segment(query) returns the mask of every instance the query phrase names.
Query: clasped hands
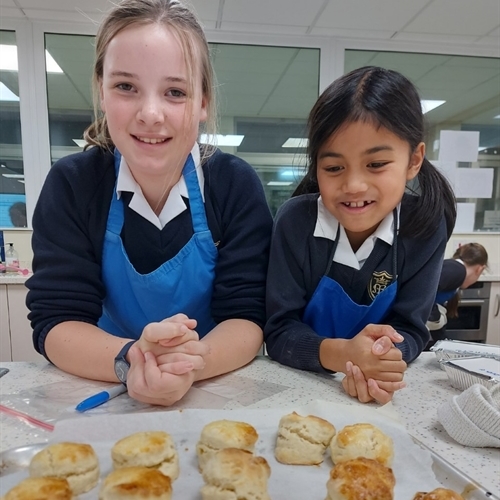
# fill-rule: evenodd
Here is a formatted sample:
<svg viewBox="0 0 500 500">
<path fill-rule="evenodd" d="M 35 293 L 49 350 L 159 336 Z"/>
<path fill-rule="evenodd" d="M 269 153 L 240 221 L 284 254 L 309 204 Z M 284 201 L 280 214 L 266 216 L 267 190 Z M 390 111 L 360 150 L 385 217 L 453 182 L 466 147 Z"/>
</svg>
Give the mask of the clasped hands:
<svg viewBox="0 0 500 500">
<path fill-rule="evenodd" d="M 188 318 L 185 314 L 177 314 L 158 323 L 150 323 L 144 329 L 140 338 L 129 350 L 130 369 L 127 378 L 127 388 L 130 396 L 140 401 L 156 405 L 169 406 L 182 398 L 192 385 L 200 371 L 205 367 L 205 357 L 209 352 L 208 344 L 200 341 L 196 330 L 196 320 Z"/>
<path fill-rule="evenodd" d="M 347 353 L 349 360 L 346 364 L 345 376 L 342 381 L 342 386 L 347 393 L 362 402 L 376 401 L 383 404 L 391 401 L 395 391 L 403 388 L 407 385 L 403 381 L 403 376 L 407 366 L 403 360 L 401 351 L 395 347 L 393 343 L 399 343 L 403 341 L 403 337 L 388 325 L 381 325 L 369 324 L 349 342 Z"/>
</svg>

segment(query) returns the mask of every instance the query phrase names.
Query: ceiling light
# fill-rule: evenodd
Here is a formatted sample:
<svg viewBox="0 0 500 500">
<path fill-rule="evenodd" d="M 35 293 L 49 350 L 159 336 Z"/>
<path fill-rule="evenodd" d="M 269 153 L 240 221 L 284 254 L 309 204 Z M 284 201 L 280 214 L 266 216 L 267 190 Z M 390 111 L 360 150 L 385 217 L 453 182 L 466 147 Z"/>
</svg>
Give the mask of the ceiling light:
<svg viewBox="0 0 500 500">
<path fill-rule="evenodd" d="M 306 148 L 308 145 L 308 139 L 306 138 L 288 138 L 282 146 L 284 148 Z"/>
<path fill-rule="evenodd" d="M 266 184 L 269 186 L 288 186 L 293 184 L 293 182 L 279 181 L 271 181 Z"/>
<path fill-rule="evenodd" d="M 4 101 L 17 102 L 20 100 L 18 96 L 11 91 L 3 82 L 0 82 L 0 101 Z"/>
<path fill-rule="evenodd" d="M 72 140 L 78 147 L 83 148 L 86 146 L 87 142 L 85 140 L 81 139 L 72 139 Z"/>
<path fill-rule="evenodd" d="M 500 119 L 500 114 L 495 116 L 494 115 L 494 119 Z"/>
<path fill-rule="evenodd" d="M 18 182 L 23 183 L 21 184 L 25 184 L 25 181 L 23 180 L 19 180 L 18 178 Z"/>
<path fill-rule="evenodd" d="M 218 134 L 216 135 L 200 134 L 200 143 L 209 144 L 216 146 L 239 146 L 243 140 L 244 135 L 222 135 Z"/>
<path fill-rule="evenodd" d="M 446 102 L 445 100 L 421 100 L 421 105 L 423 114 L 425 114 L 434 109 L 440 106 Z"/>
<path fill-rule="evenodd" d="M 13 71 L 18 71 L 18 64 L 17 45 L 6 45 L 0 44 L 0 70 Z M 63 73 L 63 71 L 51 55 L 47 50 L 45 50 L 46 68 L 47 73 Z"/>
<path fill-rule="evenodd" d="M 22 174 L 6 174 L 4 173 L 1 175 L 7 178 L 20 179 L 24 179 L 24 175 Z"/>
</svg>

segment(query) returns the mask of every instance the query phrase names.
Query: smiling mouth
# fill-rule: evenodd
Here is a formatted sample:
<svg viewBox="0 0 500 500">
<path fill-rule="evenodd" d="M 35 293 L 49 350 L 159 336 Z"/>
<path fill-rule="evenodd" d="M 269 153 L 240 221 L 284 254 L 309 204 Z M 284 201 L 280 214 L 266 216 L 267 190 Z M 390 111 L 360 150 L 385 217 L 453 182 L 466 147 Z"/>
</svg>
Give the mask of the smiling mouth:
<svg viewBox="0 0 500 500">
<path fill-rule="evenodd" d="M 169 139 L 167 138 L 149 138 L 136 136 L 132 136 L 136 139 L 141 142 L 148 144 L 157 144 L 166 142 Z"/>
<path fill-rule="evenodd" d="M 368 201 L 348 202 L 342 202 L 343 205 L 350 208 L 361 208 L 369 205 L 373 203 L 372 199 Z"/>
</svg>

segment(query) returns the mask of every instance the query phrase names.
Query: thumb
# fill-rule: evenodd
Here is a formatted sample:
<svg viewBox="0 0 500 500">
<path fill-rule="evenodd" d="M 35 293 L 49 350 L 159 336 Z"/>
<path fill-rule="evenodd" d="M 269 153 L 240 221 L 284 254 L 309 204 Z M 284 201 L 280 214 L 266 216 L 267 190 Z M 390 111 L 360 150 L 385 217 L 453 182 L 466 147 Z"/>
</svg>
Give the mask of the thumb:
<svg viewBox="0 0 500 500">
<path fill-rule="evenodd" d="M 134 344 L 130 349 L 128 354 L 129 354 L 130 365 L 133 366 L 143 366 L 145 362 L 144 357 L 144 355 L 137 344 Z"/>
<path fill-rule="evenodd" d="M 386 354 L 393 346 L 393 342 L 388 336 L 384 336 L 376 340 L 372 346 L 372 352 L 373 354 L 378 356 Z"/>
</svg>

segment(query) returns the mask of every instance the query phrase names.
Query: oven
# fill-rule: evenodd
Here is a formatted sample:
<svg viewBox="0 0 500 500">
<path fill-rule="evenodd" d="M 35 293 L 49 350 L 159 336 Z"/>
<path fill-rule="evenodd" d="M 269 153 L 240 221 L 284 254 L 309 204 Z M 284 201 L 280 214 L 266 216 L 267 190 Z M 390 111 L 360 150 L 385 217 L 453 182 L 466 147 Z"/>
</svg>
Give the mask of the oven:
<svg viewBox="0 0 500 500">
<path fill-rule="evenodd" d="M 448 318 L 445 337 L 450 339 L 485 343 L 486 339 L 487 329 L 491 282 L 480 282 L 478 281 L 466 289 L 460 291 L 460 300 L 458 308 L 458 317 L 454 318 Z"/>
</svg>

